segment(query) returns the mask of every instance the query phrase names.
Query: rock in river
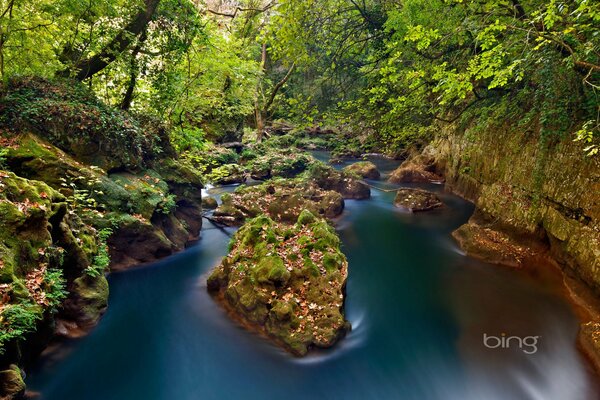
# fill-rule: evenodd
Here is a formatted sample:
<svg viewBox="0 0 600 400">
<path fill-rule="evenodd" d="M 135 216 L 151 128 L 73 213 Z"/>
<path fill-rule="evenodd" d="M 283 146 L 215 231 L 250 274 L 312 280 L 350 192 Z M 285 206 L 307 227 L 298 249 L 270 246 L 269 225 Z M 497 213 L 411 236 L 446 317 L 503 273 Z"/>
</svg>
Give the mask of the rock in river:
<svg viewBox="0 0 600 400">
<path fill-rule="evenodd" d="M 278 221 L 294 223 L 305 208 L 314 214 L 327 218 L 333 218 L 342 213 L 344 206 L 344 201 L 341 195 L 334 191 L 321 189 L 313 182 L 301 179 L 275 179 L 256 186 L 241 186 L 234 192 L 230 194 L 224 194 L 221 199 L 223 203 L 215 210 L 213 219 L 227 225 L 241 225 L 246 219 L 254 217 L 263 213 Z"/>
<path fill-rule="evenodd" d="M 443 204 L 439 198 L 433 193 L 419 189 L 409 189 L 405 188 L 397 191 L 394 201 L 394 205 L 397 207 L 404 208 L 412 212 L 426 211 L 441 207 Z"/>
<path fill-rule="evenodd" d="M 361 161 L 352 164 L 344 168 L 345 172 L 353 173 L 362 178 L 376 180 L 380 178 L 380 173 L 377 168 L 375 164 L 369 161 Z"/>
<path fill-rule="evenodd" d="M 249 329 L 264 335 L 294 355 L 303 356 L 313 347 L 327 348 L 333 345 L 351 328 L 343 315 L 345 286 L 348 270 L 347 260 L 340 250 L 340 239 L 326 220 L 316 217 L 308 211 L 303 211 L 294 225 L 279 223 L 264 215 L 248 221 L 233 237 L 230 253 L 212 273 L 208 279 L 208 288 L 233 317 Z"/>
</svg>

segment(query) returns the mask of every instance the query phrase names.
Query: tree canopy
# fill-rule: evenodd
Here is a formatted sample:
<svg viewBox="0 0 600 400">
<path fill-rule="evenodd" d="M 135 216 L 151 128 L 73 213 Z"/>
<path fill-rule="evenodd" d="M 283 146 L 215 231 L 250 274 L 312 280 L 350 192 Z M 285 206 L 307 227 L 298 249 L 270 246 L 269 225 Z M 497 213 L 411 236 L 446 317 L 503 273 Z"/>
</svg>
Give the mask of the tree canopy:
<svg viewBox="0 0 600 400">
<path fill-rule="evenodd" d="M 205 140 L 231 140 L 253 129 L 260 140 L 265 126 L 279 119 L 301 126 L 324 125 L 344 129 L 359 137 L 362 144 L 397 150 L 427 142 L 436 130 L 436 124 L 453 123 L 491 113 L 500 119 L 519 113 L 519 120 L 535 120 L 544 138 L 561 137 L 570 134 L 586 142 L 587 153 L 598 153 L 600 62 L 600 3 L 589 0 L 548 1 L 526 0 L 174 0 L 57 0 L 0 0 L 0 74 L 4 80 L 19 74 L 78 79 L 90 86 L 103 100 L 122 109 L 153 114 L 170 123 L 181 149 L 199 145 Z"/>
</svg>

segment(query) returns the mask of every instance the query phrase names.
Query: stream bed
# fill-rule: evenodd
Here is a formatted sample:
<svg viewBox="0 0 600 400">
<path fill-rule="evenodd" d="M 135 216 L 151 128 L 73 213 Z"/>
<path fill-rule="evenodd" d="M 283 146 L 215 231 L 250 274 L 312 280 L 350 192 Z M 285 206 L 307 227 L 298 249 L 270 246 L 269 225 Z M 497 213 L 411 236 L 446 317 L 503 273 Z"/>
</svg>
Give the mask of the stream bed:
<svg viewBox="0 0 600 400">
<path fill-rule="evenodd" d="M 45 353 L 27 376 L 28 389 L 39 393 L 42 400 L 66 400 L 325 399 L 503 399 L 571 400 L 597 398 L 598 388 L 588 366 L 575 347 L 579 321 L 554 280 L 484 264 L 463 255 L 449 234 L 469 219 L 474 205 L 444 192 L 441 185 L 419 185 L 437 192 L 446 206 L 426 214 L 403 213 L 392 205 L 394 193 L 373 189 L 371 200 L 346 201 L 346 208 L 337 225 L 349 263 L 346 314 L 354 330 L 333 349 L 317 351 L 302 359 L 293 358 L 263 339 L 238 327 L 208 295 L 205 282 L 207 274 L 226 253 L 229 236 L 206 221 L 199 242 L 185 251 L 155 264 L 110 275 L 109 309 L 95 330 L 85 338 L 69 341 Z M 388 160 L 377 159 L 380 168 L 386 173 L 396 165 Z M 232 188 L 212 189 L 215 195 Z M 381 182 L 372 182 L 379 187 L 393 187 Z M 499 339 L 512 337 L 506 344 Z"/>
</svg>

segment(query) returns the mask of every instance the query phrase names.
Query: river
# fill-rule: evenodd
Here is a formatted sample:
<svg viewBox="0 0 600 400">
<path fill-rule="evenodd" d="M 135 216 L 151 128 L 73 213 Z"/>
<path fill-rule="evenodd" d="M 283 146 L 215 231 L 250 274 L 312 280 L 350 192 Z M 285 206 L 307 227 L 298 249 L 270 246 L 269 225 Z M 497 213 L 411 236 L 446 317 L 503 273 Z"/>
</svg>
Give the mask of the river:
<svg viewBox="0 0 600 400">
<path fill-rule="evenodd" d="M 424 186 L 439 193 L 446 206 L 426 214 L 408 214 L 392 207 L 393 193 L 373 189 L 371 200 L 346 202 L 346 208 L 337 225 L 349 263 L 346 314 L 353 327 L 352 332 L 332 350 L 314 352 L 305 359 L 295 359 L 262 339 L 237 327 L 206 292 L 205 277 L 226 253 L 229 236 L 205 222 L 200 241 L 186 251 L 149 266 L 110 275 L 109 309 L 95 330 L 85 338 L 68 341 L 45 353 L 27 376 L 28 387 L 48 400 L 328 399 L 456 399 L 515 400 L 519 399 L 570 400 L 597 398 L 596 379 L 575 347 L 578 320 L 553 279 L 484 264 L 462 255 L 449 233 L 469 219 L 474 205 L 443 191 L 443 186 Z M 388 172 L 396 163 L 376 158 L 379 167 Z M 506 345 L 499 343 L 502 338 L 513 337 Z M 215 195 L 225 189 L 213 189 Z"/>
</svg>

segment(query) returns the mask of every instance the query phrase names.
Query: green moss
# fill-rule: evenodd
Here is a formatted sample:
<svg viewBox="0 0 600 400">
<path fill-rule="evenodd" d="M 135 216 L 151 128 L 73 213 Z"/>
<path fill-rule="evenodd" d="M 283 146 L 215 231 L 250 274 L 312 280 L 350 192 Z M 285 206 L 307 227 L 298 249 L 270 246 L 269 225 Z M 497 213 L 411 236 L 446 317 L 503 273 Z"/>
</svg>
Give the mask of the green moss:
<svg viewBox="0 0 600 400">
<path fill-rule="evenodd" d="M 329 272 L 341 269 L 345 261 L 345 259 L 342 254 L 338 253 L 328 252 L 324 254 L 323 261 L 323 265 L 328 272 Z"/>
<path fill-rule="evenodd" d="M 229 254 L 208 278 L 208 290 L 223 292 L 226 301 L 242 319 L 253 323 L 294 354 L 304 355 L 312 345 L 330 347 L 348 328 L 342 314 L 343 288 L 347 274 L 347 265 L 345 257 L 339 250 L 339 238 L 325 220 L 316 218 L 312 213 L 301 213 L 304 224 L 294 221 L 293 225 L 274 221 L 264 215 L 250 220 L 233 236 Z"/>
<path fill-rule="evenodd" d="M 9 399 L 16 398 L 20 398 L 24 393 L 26 387 L 23 378 L 23 373 L 17 365 L 12 364 L 5 370 L 0 371 L 0 397 Z"/>
<path fill-rule="evenodd" d="M 75 279 L 70 290 L 74 297 L 77 304 L 77 310 L 80 314 L 80 319 L 87 322 L 95 323 L 100 317 L 107 305 L 109 293 L 109 285 L 104 275 L 94 276 L 85 275 Z"/>
<path fill-rule="evenodd" d="M 303 210 L 300 214 L 297 221 L 299 225 L 305 225 L 310 224 L 315 222 L 315 217 L 311 212 L 307 210 Z"/>
<path fill-rule="evenodd" d="M 259 282 L 263 283 L 269 281 L 280 285 L 284 284 L 289 280 L 290 274 L 286 268 L 283 260 L 277 256 L 270 256 L 260 259 L 256 268 L 256 277 Z"/>
</svg>

